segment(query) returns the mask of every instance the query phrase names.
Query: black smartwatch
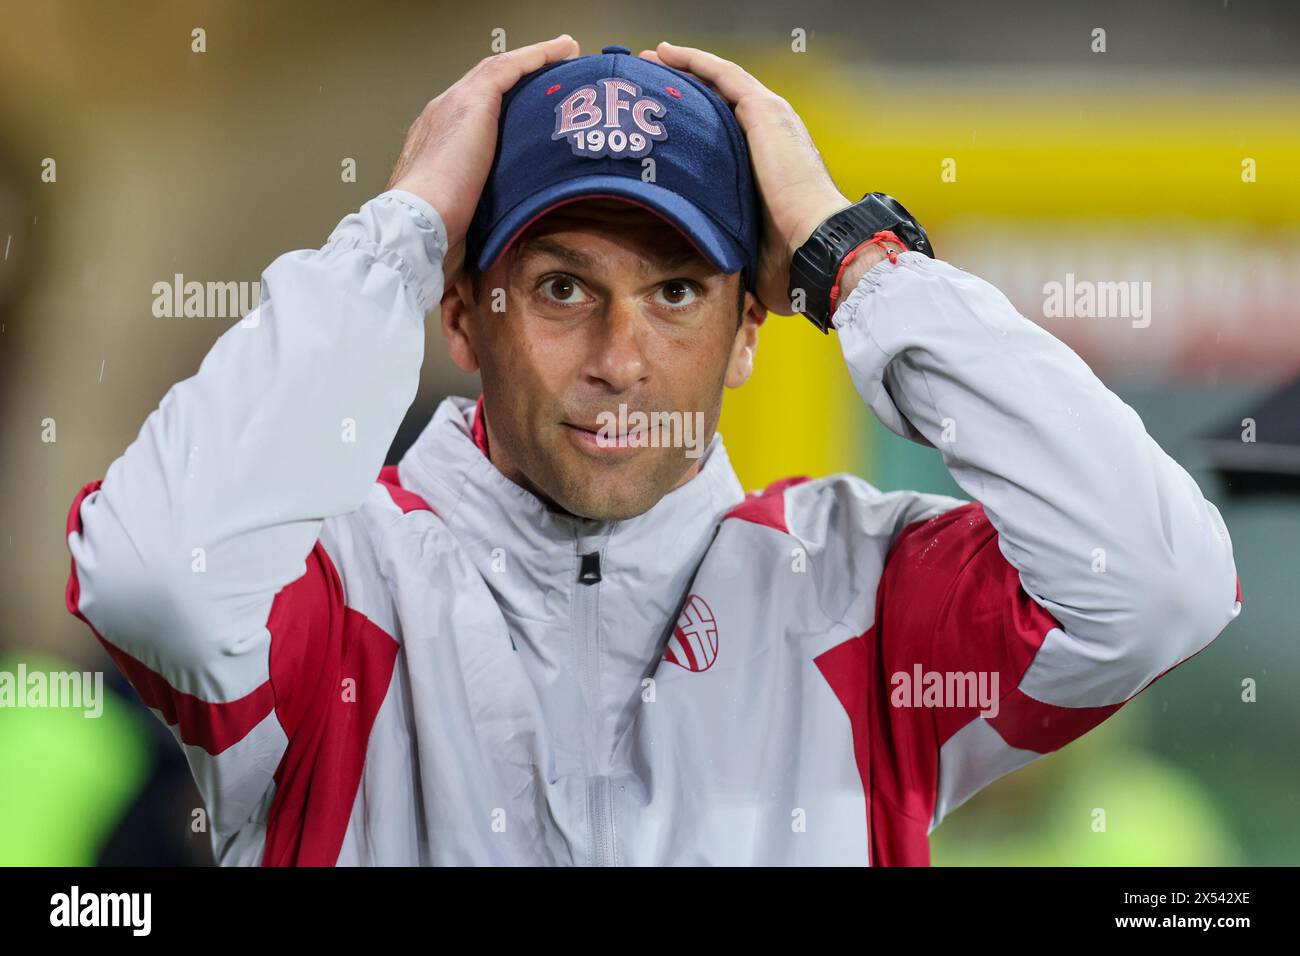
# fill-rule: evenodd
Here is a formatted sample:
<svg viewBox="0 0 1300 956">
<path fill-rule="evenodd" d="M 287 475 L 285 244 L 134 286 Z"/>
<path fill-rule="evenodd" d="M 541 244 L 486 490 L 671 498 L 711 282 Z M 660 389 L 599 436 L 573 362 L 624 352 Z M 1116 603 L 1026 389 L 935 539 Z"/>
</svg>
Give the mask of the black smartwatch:
<svg viewBox="0 0 1300 956">
<path fill-rule="evenodd" d="M 825 334 L 829 334 L 831 323 L 830 293 L 844 258 L 848 253 L 880 231 L 892 231 L 907 248 L 934 258 L 933 250 L 925 230 L 898 201 L 883 193 L 868 193 L 861 201 L 831 216 L 820 225 L 794 255 L 791 262 L 789 294 L 792 302 L 798 305 L 797 292 L 802 292 L 804 308 L 800 311 Z"/>
</svg>

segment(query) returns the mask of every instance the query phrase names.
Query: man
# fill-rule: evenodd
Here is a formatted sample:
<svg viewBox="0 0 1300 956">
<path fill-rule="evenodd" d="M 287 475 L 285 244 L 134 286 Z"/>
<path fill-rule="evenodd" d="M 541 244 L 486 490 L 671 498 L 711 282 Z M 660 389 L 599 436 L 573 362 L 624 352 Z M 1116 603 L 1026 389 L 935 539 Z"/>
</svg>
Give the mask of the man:
<svg viewBox="0 0 1300 956">
<path fill-rule="evenodd" d="M 1022 316 L 991 286 L 931 256 L 924 230 L 887 196 L 851 203 L 838 192 L 792 108 L 735 65 L 702 51 L 664 44 L 635 58 L 619 46 L 583 58 L 568 35 L 487 59 L 427 106 L 410 131 L 387 191 L 344 219 L 323 249 L 285 254 L 265 271 L 260 310 L 221 337 L 194 377 L 173 387 L 122 457 L 72 504 L 68 601 L 183 744 L 210 812 L 215 853 L 224 864 L 926 864 L 928 832 L 981 786 L 1088 731 L 1161 674 L 1207 645 L 1241 609 L 1230 542 L 1217 510 L 1072 352 Z M 723 390 L 748 379 L 764 313 L 802 311 L 836 338 L 859 392 L 888 428 L 936 448 L 973 503 L 913 492 L 882 493 L 854 476 L 787 481 L 746 497 L 715 434 Z M 482 372 L 482 399 L 448 399 L 397 467 L 380 466 L 417 386 L 425 315 L 439 305 L 444 341 L 459 367 Z M 678 422 L 702 420 L 703 454 L 694 455 Z"/>
</svg>

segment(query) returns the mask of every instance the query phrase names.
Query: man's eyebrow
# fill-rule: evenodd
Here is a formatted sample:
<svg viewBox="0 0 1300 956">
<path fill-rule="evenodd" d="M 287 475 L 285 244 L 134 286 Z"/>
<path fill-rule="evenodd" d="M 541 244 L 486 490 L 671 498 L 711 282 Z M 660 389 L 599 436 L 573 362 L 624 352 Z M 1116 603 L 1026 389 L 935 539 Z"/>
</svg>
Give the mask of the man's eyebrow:
<svg viewBox="0 0 1300 956">
<path fill-rule="evenodd" d="M 718 271 L 714 265 L 692 248 L 684 246 L 678 246 L 669 251 L 651 253 L 651 257 L 654 267 L 661 271 L 672 271 L 690 265 L 697 265 L 701 264 L 710 271 Z"/>
<path fill-rule="evenodd" d="M 594 264 L 592 258 L 580 251 L 558 242 L 543 237 L 525 241 L 518 252 L 518 263 L 538 256 L 549 255 L 576 269 L 591 269 Z M 651 250 L 646 253 L 647 259 L 642 260 L 642 272 L 670 271 L 689 265 L 702 263 L 711 270 L 716 271 L 715 267 L 692 248 L 678 246 L 668 251 Z"/>
<path fill-rule="evenodd" d="M 526 241 L 518 251 L 518 262 L 522 263 L 529 259 L 545 255 L 551 256 L 574 268 L 581 269 L 589 269 L 593 264 L 591 258 L 585 254 L 560 243 L 544 238 L 538 238 Z"/>
</svg>

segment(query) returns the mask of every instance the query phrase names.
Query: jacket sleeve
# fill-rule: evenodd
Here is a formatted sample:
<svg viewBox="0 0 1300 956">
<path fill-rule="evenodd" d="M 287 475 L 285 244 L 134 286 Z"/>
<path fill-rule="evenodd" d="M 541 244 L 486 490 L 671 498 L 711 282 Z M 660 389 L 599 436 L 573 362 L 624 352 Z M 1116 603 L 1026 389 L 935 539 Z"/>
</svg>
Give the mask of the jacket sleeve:
<svg viewBox="0 0 1300 956">
<path fill-rule="evenodd" d="M 834 319 L 854 386 L 882 422 L 895 433 L 937 448 L 958 485 L 977 501 L 908 527 L 893 543 L 876 596 L 877 691 L 888 704 L 876 710 L 892 756 L 877 780 L 899 811 L 931 829 L 982 786 L 1085 733 L 1170 668 L 1203 649 L 1241 610 L 1230 538 L 1216 507 L 1205 499 L 1191 477 L 1150 438 L 1136 413 L 1108 390 L 1069 348 L 1019 313 L 995 287 L 949 264 L 909 252 L 873 267 L 841 305 Z M 984 679 L 989 707 L 950 694 L 938 707 L 925 706 L 912 684 L 938 678 L 949 691 L 977 686 L 950 674 Z"/>
<path fill-rule="evenodd" d="M 220 336 L 195 375 L 171 388 L 122 456 L 76 498 L 67 524 L 72 566 L 67 595 L 69 610 L 86 620 L 144 699 L 180 737 L 218 828 L 238 825 L 264 796 L 286 745 L 286 716 L 301 707 L 310 689 L 294 702 L 300 670 L 321 672 L 321 661 L 282 655 L 278 673 L 272 673 L 269 624 L 273 603 L 280 628 L 321 636 L 331 634 L 341 609 L 342 587 L 317 541 L 324 520 L 356 511 L 372 488 L 396 430 L 416 393 L 423 352 L 423 319 L 440 301 L 447 240 L 441 217 L 427 202 L 410 193 L 390 190 L 343 219 L 322 248 L 282 254 L 262 274 L 260 307 Z"/>
</svg>

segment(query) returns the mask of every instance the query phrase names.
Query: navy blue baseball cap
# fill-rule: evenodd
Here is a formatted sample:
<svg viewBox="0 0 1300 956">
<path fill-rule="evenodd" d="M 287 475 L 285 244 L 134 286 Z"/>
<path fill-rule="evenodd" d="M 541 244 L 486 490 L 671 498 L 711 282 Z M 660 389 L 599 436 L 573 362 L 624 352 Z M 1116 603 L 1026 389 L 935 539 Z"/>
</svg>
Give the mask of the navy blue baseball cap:
<svg viewBox="0 0 1300 956">
<path fill-rule="evenodd" d="M 742 272 L 746 289 L 755 291 L 760 238 L 759 208 L 746 140 L 731 109 L 717 94 L 691 75 L 629 54 L 627 47 L 607 46 L 600 53 L 551 64 L 522 78 L 504 95 L 496 155 L 466 238 L 466 258 L 484 273 L 534 221 L 559 206 L 585 198 L 614 198 L 646 207 L 676 227 L 706 259 L 724 273 Z"/>
</svg>

